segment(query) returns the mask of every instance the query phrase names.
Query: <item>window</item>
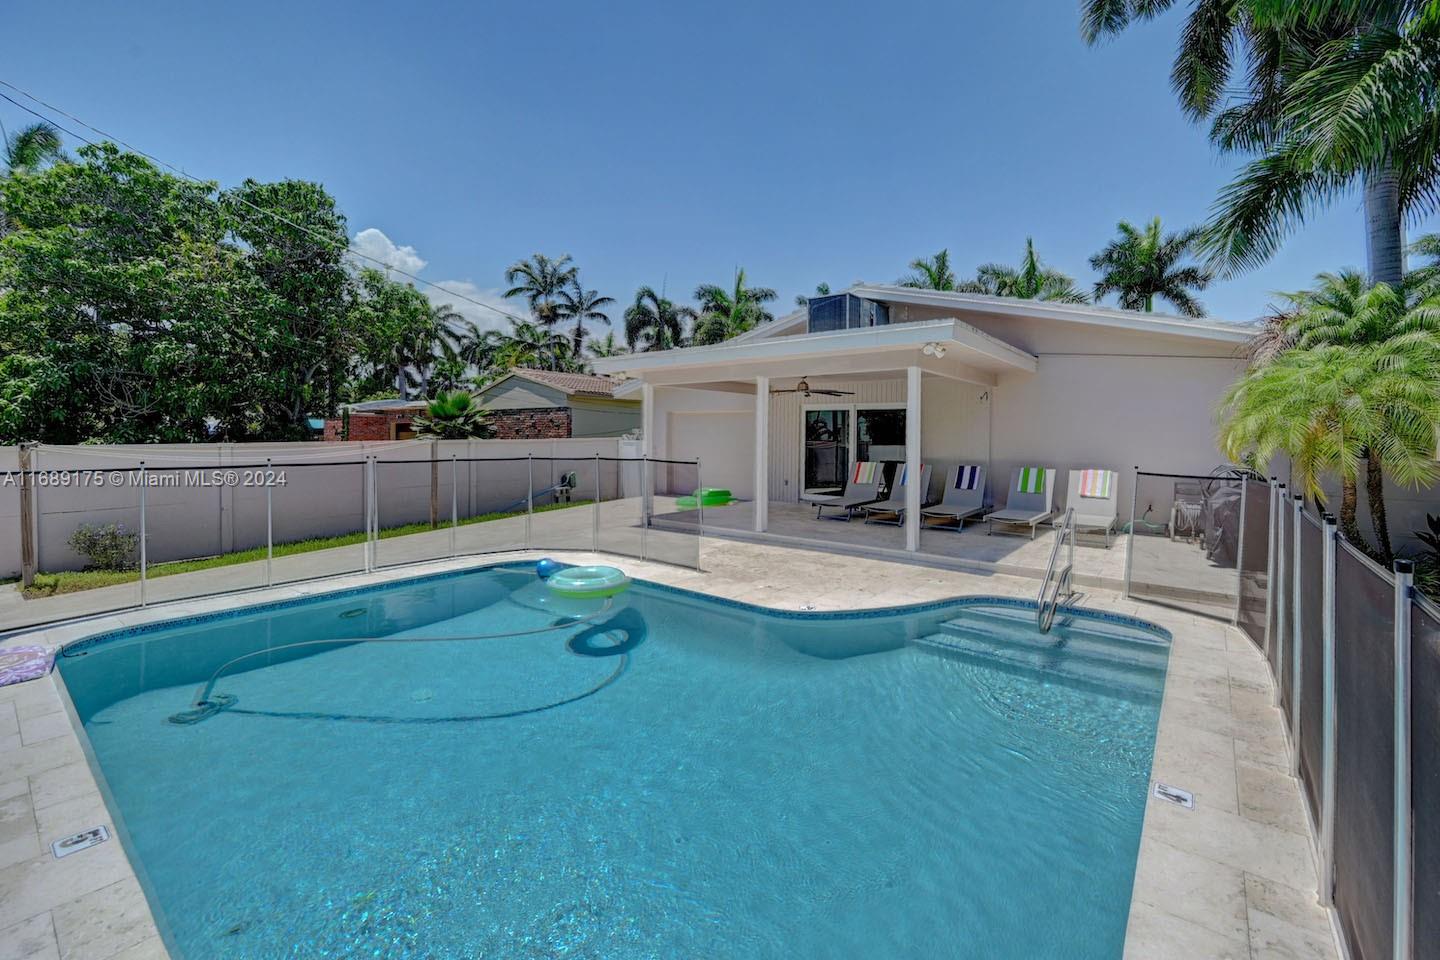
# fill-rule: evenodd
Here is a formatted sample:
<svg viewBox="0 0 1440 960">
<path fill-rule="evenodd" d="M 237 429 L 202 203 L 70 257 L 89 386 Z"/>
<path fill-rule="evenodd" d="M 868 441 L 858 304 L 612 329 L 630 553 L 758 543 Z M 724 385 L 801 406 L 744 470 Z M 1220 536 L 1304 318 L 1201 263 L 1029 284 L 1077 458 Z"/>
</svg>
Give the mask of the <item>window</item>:
<svg viewBox="0 0 1440 960">
<path fill-rule="evenodd" d="M 864 328 L 889 324 L 889 305 L 860 298 L 850 294 L 840 294 L 810 299 L 808 303 L 808 331 L 812 333 Z"/>
</svg>

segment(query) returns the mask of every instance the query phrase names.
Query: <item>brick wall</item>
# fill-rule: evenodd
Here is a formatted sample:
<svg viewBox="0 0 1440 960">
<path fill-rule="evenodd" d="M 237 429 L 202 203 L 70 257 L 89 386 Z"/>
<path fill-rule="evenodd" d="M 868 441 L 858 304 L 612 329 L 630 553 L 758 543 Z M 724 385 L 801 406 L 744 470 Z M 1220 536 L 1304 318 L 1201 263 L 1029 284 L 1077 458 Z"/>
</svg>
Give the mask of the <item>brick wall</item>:
<svg viewBox="0 0 1440 960">
<path fill-rule="evenodd" d="M 521 409 L 489 410 L 487 422 L 493 430 L 493 436 L 498 439 L 563 439 L 571 437 L 571 410 L 567 407 L 544 409 Z"/>
<path fill-rule="evenodd" d="M 391 425 L 397 426 L 402 432 L 408 431 L 414 415 L 413 411 L 381 411 L 351 413 L 348 440 L 353 441 L 387 441 L 395 438 Z M 342 439 L 343 420 L 339 418 L 325 420 L 323 437 L 324 441 L 338 441 Z"/>
</svg>

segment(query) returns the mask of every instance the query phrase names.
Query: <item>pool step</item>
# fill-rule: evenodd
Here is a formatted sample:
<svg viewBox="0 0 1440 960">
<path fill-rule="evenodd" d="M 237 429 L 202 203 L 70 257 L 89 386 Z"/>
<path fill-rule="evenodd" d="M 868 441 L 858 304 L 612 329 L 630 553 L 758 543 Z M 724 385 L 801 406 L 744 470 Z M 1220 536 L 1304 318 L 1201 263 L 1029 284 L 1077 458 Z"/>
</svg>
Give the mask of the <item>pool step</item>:
<svg viewBox="0 0 1440 960">
<path fill-rule="evenodd" d="M 1031 676 L 1044 680 L 1062 680 L 1075 682 L 1111 693 L 1132 693 L 1147 696 L 1159 695 L 1163 682 L 1164 670 L 1068 656 L 1063 650 L 1043 650 L 1037 647 L 997 644 L 987 639 L 947 631 L 916 638 L 912 644 L 935 653 Z"/>
<path fill-rule="evenodd" d="M 1089 617 L 1058 615 L 1050 633 L 1039 633 L 1033 608 L 999 607 L 967 608 L 962 615 L 940 624 L 940 633 L 978 639 L 998 647 L 1065 655 L 1069 659 L 1108 663 L 1144 669 L 1163 670 L 1168 658 L 1168 648 L 1163 642 L 1137 637 L 1134 630 L 1123 625 Z"/>
</svg>

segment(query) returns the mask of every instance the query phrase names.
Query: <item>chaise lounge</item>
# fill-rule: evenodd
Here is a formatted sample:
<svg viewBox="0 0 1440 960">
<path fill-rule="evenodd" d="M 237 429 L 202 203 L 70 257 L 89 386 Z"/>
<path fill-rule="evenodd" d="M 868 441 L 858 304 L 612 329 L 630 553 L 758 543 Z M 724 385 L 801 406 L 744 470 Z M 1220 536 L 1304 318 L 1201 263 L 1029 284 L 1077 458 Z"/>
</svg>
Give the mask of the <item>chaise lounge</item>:
<svg viewBox="0 0 1440 960">
<path fill-rule="evenodd" d="M 866 522 L 889 523 L 902 526 L 906 509 L 906 486 L 908 478 L 908 467 L 902 464 L 887 499 L 860 508 Z M 930 504 L 929 489 L 932 472 L 932 465 L 921 465 L 920 500 L 922 508 Z"/>
<path fill-rule="evenodd" d="M 882 462 L 857 461 L 851 468 L 843 491 L 840 495 L 809 498 L 817 507 L 816 519 L 850 520 L 855 510 L 863 506 L 874 503 L 881 499 L 879 489 L 883 479 Z M 843 516 L 825 516 L 826 509 L 843 511 Z"/>
<path fill-rule="evenodd" d="M 1118 478 L 1115 471 L 1100 469 L 1083 469 L 1069 471 L 1066 507 L 1073 511 L 1073 527 L 1076 532 L 1102 532 L 1107 549 L 1111 544 L 1111 535 L 1118 525 Z M 1057 527 L 1063 523 L 1063 518 L 1054 520 Z"/>
<path fill-rule="evenodd" d="M 985 471 L 984 466 L 963 464 L 953 468 L 948 472 L 942 498 L 939 503 L 921 510 L 922 524 L 930 520 L 929 527 L 962 531 L 965 520 L 984 513 Z"/>
<path fill-rule="evenodd" d="M 1010 527 L 1029 527 L 1031 539 L 1035 539 L 1037 527 L 1054 516 L 1053 499 L 1056 472 L 1055 468 L 1035 467 L 1020 467 L 1013 470 L 1005 507 L 986 515 L 983 519 L 989 523 L 987 535 L 993 534 L 997 523 Z"/>
</svg>

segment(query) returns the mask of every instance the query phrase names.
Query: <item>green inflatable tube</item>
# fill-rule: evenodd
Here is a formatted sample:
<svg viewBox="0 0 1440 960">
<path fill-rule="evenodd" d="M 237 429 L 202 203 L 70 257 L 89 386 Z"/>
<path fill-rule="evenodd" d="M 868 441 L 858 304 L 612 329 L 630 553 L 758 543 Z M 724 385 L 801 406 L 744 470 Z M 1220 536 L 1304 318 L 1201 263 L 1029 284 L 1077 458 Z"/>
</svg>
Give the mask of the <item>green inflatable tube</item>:
<svg viewBox="0 0 1440 960">
<path fill-rule="evenodd" d="M 631 584 L 631 579 L 616 567 L 596 565 L 568 567 L 552 574 L 545 582 L 553 593 L 568 598 L 604 598 L 611 597 L 626 590 Z"/>
<path fill-rule="evenodd" d="M 676 505 L 681 509 L 694 509 L 698 506 L 712 507 L 729 505 L 734 499 L 730 490 L 723 488 L 700 488 L 692 496 L 684 496 L 677 498 Z"/>
</svg>

